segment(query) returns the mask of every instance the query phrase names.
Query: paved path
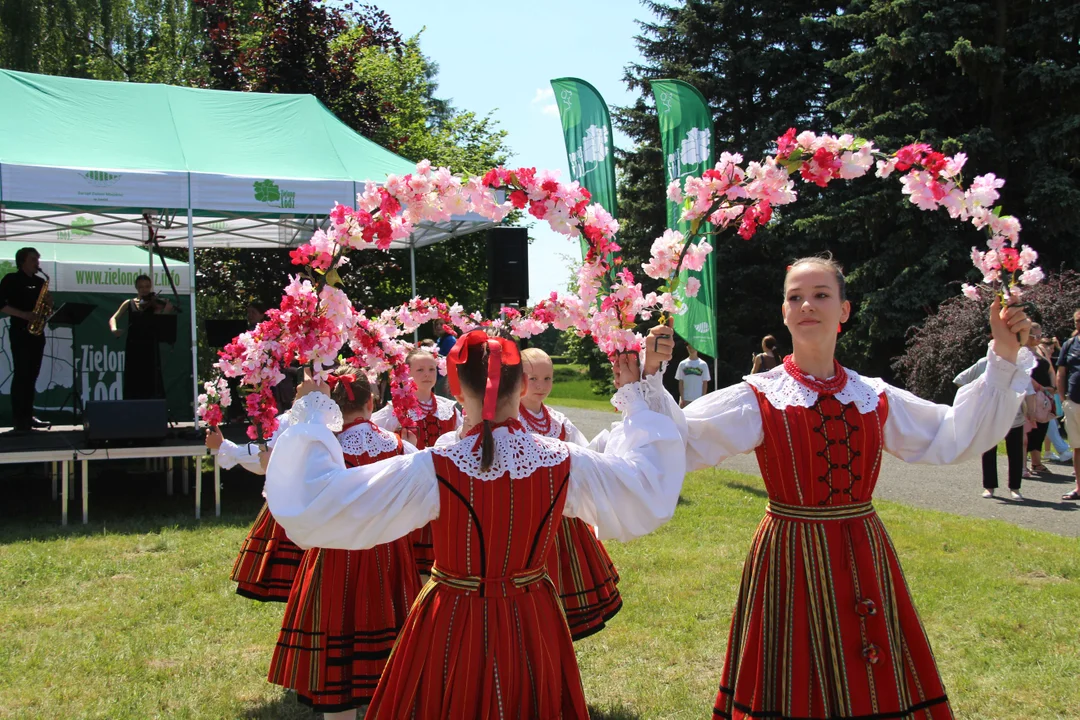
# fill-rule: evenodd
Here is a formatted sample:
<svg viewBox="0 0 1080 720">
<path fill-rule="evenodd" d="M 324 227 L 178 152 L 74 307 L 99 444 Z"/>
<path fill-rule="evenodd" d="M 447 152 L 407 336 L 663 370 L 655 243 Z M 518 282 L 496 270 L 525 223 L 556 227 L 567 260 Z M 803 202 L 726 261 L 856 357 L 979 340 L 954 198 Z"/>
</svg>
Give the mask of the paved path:
<svg viewBox="0 0 1080 720">
<path fill-rule="evenodd" d="M 1021 491 L 1026 498 L 1023 502 L 1001 499 L 1009 493 L 998 489 L 999 498 L 988 500 L 982 498 L 980 461 L 976 459 L 954 466 L 933 466 L 908 464 L 886 454 L 875 496 L 917 507 L 938 510 L 966 516 L 1003 520 L 1025 528 L 1041 530 L 1072 537 L 1080 537 L 1080 502 L 1061 502 L 1060 496 L 1073 487 L 1072 466 L 1046 463 L 1052 473 L 1034 480 L 1024 479 Z M 618 418 L 617 414 L 583 409 L 559 407 L 582 431 L 590 439 Z M 760 476 L 756 458 L 751 454 L 728 459 L 721 467 L 748 474 Z M 1004 487 L 1007 474 L 1004 456 L 999 456 L 999 480 Z"/>
</svg>

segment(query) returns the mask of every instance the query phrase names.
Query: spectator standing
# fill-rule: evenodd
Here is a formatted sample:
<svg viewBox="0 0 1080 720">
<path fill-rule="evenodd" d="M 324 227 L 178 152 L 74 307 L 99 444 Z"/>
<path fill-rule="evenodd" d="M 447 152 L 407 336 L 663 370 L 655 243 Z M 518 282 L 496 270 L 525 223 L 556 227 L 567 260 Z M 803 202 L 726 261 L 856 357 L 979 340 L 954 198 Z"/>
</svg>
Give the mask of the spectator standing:
<svg viewBox="0 0 1080 720">
<path fill-rule="evenodd" d="M 1012 499 L 1022 501 L 1021 484 L 1024 467 L 1026 407 L 1028 398 L 1024 399 L 1015 417 L 1011 428 L 1005 438 L 1008 463 L 1008 483 Z M 997 449 L 995 445 L 982 455 L 982 478 L 984 490 L 982 497 L 992 499 L 998 486 Z M 953 382 L 958 386 L 964 386 L 976 380 L 985 373 L 988 361 L 985 357 L 956 376 Z M 1029 384 L 1027 392 L 1029 396 L 1034 392 Z"/>
<path fill-rule="evenodd" d="M 1080 308 L 1073 314 L 1074 330 L 1072 335 L 1062 346 L 1059 356 L 1056 376 L 1057 390 L 1062 399 L 1064 421 L 1069 444 L 1073 450 L 1073 473 L 1075 478 L 1080 452 L 1080 334 Z M 1080 500 L 1080 479 L 1077 479 L 1075 488 L 1063 496 L 1063 500 Z"/>
<path fill-rule="evenodd" d="M 683 407 L 707 393 L 711 376 L 708 364 L 699 358 L 697 350 L 688 344 L 689 357 L 680 362 L 677 368 L 675 376 L 679 383 L 680 407 Z"/>
<path fill-rule="evenodd" d="M 450 324 L 443 322 L 438 329 L 438 339 L 435 343 L 438 349 L 438 354 L 442 357 L 447 357 L 457 341 L 457 335 Z M 440 371 L 436 383 L 434 391 L 436 395 L 449 398 L 450 394 L 446 375 Z"/>
<path fill-rule="evenodd" d="M 762 340 L 762 352 L 753 356 L 752 374 L 767 372 L 780 364 L 781 360 L 776 350 L 777 344 L 776 338 L 771 335 L 767 335 Z"/>
<path fill-rule="evenodd" d="M 1029 336 L 1028 345 L 1035 358 L 1037 365 L 1031 371 L 1033 389 L 1035 394 L 1031 397 L 1032 411 L 1031 422 L 1034 426 L 1027 433 L 1027 451 L 1031 459 L 1031 473 L 1049 473 L 1048 469 L 1042 462 L 1042 446 L 1045 441 L 1050 421 L 1054 411 L 1054 381 L 1052 377 L 1052 367 L 1049 359 L 1039 351 L 1042 338 L 1041 325 L 1033 322 Z"/>
</svg>

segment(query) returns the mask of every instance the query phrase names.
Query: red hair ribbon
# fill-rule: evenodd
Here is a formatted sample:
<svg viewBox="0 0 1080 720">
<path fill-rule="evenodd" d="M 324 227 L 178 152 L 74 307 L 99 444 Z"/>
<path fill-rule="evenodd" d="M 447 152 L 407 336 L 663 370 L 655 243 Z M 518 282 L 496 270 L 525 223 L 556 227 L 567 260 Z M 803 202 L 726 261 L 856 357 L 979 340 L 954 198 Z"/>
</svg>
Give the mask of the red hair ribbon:
<svg viewBox="0 0 1080 720">
<path fill-rule="evenodd" d="M 458 398 L 461 394 L 460 382 L 458 376 L 458 366 L 467 360 L 469 351 L 474 346 L 486 344 L 488 348 L 487 380 L 485 390 L 482 419 L 489 421 L 494 419 L 500 383 L 502 365 L 518 365 L 521 361 L 520 352 L 516 344 L 508 339 L 491 337 L 483 330 L 477 329 L 462 335 L 447 356 L 447 378 L 451 394 Z"/>
<path fill-rule="evenodd" d="M 357 380 L 356 374 L 343 374 L 341 375 L 330 375 L 326 380 L 332 391 L 339 383 L 345 383 L 345 392 L 350 402 L 355 402 L 355 398 L 352 386 Z"/>
</svg>

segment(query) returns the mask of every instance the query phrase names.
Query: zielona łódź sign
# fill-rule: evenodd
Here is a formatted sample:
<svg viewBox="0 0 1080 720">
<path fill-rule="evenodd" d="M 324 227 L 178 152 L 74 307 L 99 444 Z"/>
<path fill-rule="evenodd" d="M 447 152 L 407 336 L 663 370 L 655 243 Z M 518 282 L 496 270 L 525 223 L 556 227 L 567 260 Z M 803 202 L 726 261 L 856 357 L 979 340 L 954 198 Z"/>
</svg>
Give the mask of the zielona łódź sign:
<svg viewBox="0 0 1080 720">
<path fill-rule="evenodd" d="M 268 179 L 254 182 L 253 187 L 255 200 L 273 207 L 286 208 L 295 208 L 295 204 L 296 196 L 295 192 L 282 190 L 274 181 Z"/>
</svg>

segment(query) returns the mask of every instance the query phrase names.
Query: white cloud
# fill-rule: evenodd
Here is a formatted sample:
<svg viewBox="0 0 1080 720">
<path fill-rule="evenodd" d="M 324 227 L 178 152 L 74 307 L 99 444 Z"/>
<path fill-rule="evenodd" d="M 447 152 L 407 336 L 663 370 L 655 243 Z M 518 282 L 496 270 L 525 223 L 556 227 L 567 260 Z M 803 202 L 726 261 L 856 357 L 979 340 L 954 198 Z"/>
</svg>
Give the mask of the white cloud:
<svg viewBox="0 0 1080 720">
<path fill-rule="evenodd" d="M 541 112 L 546 115 L 553 115 L 557 116 L 559 113 L 558 107 L 555 103 L 551 103 L 543 106 Z"/>
<path fill-rule="evenodd" d="M 554 98 L 554 90 L 550 87 L 545 88 L 537 88 L 532 102 L 534 104 L 548 101 Z"/>
</svg>

